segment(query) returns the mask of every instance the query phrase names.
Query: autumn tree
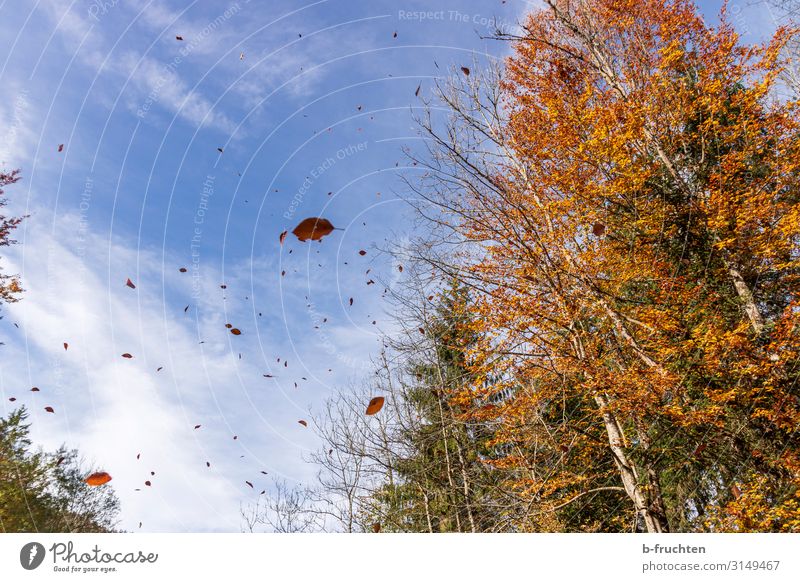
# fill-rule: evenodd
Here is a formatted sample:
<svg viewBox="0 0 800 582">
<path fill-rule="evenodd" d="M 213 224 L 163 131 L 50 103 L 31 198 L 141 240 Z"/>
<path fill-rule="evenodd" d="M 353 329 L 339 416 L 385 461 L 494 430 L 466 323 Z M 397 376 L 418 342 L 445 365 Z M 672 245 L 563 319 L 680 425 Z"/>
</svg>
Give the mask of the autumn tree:
<svg viewBox="0 0 800 582">
<path fill-rule="evenodd" d="M 782 65 L 779 55 L 791 36 L 781 29 L 767 46 L 743 47 L 723 14 L 719 26 L 707 27 L 688 0 L 552 1 L 527 19 L 521 35 L 510 37 L 516 50 L 505 67 L 483 78 L 473 73 L 441 91 L 452 118 L 443 126 L 430 117 L 422 122 L 432 142 L 427 175 L 414 189 L 429 205 L 419 209 L 449 241 L 462 241 L 462 263 L 455 268 L 428 255 L 421 258 L 475 290 L 475 316 L 471 329 L 479 340 L 468 356 L 475 381 L 451 399 L 469 417 L 497 423 L 496 444 L 510 447 L 502 466 L 527 472 L 516 485 L 540 511 L 562 516 L 600 498 L 636 531 L 796 531 L 800 525 L 800 448 L 796 431 L 800 416 L 797 382 L 800 213 L 797 102 L 776 100 L 772 92 Z M 619 485 L 607 483 L 609 461 Z M 616 503 L 621 488 L 628 503 Z M 545 442 L 547 454 L 535 453 Z"/>
<path fill-rule="evenodd" d="M 110 486 L 90 487 L 83 481 L 91 472 L 79 458 L 77 451 L 63 446 L 53 453 L 49 453 L 34 449 L 29 436 L 30 425 L 25 423 L 29 414 L 23 407 L 0 419 L 0 530 L 7 533 L 16 532 L 111 532 L 116 526 L 120 503 Z"/>
<path fill-rule="evenodd" d="M 0 172 L 0 247 L 7 246 L 15 242 L 11 237 L 11 233 L 20 223 L 23 218 L 8 217 L 1 212 L 7 201 L 3 197 L 4 192 L 3 187 L 16 183 L 20 178 L 18 169 L 10 172 Z M 0 272 L 0 301 L 12 302 L 17 300 L 16 295 L 22 291 L 19 281 L 16 277 Z"/>
</svg>

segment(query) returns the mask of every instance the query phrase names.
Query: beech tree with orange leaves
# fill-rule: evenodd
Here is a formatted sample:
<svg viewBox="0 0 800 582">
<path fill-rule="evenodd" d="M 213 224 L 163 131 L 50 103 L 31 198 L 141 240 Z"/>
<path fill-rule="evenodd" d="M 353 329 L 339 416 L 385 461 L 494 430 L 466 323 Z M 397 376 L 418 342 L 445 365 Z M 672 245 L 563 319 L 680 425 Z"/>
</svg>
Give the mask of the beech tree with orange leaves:
<svg viewBox="0 0 800 582">
<path fill-rule="evenodd" d="M 421 209 L 440 235 L 462 243 L 458 262 L 439 260 L 433 250 L 419 257 L 471 287 L 476 307 L 468 332 L 479 339 L 469 354 L 474 383 L 449 395 L 467 417 L 497 426 L 493 444 L 509 454 L 490 463 L 514 472 L 513 490 L 529 499 L 532 513 L 558 515 L 564 529 L 607 529 L 645 531 L 800 531 L 800 392 L 797 373 L 800 360 L 800 156 L 798 101 L 779 101 L 773 94 L 792 32 L 781 28 L 765 46 L 743 46 L 723 10 L 719 25 L 707 26 L 688 0 L 546 0 L 546 7 L 529 15 L 521 35 L 512 37 L 515 52 L 503 69 L 460 77 L 441 97 L 453 115 L 444 129 L 429 118 L 422 123 L 432 141 L 427 177 L 414 189 L 427 203 Z M 601 524 L 591 507 L 616 508 Z"/>
</svg>

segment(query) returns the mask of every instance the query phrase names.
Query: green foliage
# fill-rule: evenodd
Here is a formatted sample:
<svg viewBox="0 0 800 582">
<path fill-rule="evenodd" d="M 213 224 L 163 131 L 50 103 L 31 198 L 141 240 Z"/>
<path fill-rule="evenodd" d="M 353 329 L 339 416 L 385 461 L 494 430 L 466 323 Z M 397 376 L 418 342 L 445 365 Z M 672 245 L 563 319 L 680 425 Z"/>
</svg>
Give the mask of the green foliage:
<svg viewBox="0 0 800 582">
<path fill-rule="evenodd" d="M 119 510 L 119 502 L 110 486 L 90 487 L 82 480 L 92 471 L 84 468 L 76 450 L 67 449 L 63 446 L 53 453 L 33 449 L 29 434 L 30 425 L 26 423 L 28 415 L 23 407 L 0 419 L 0 530 L 7 532 L 114 532 Z"/>
</svg>

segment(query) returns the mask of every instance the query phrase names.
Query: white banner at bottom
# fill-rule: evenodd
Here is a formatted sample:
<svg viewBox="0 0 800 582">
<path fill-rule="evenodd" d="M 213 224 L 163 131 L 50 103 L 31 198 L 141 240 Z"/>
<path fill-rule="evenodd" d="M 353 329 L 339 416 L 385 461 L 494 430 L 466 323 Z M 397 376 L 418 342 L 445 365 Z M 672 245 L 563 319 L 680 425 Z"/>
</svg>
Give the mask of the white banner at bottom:
<svg viewBox="0 0 800 582">
<path fill-rule="evenodd" d="M 671 534 L 665 535 L 617 534 L 151 534 L 0 534 L 0 581 L 69 580 L 92 580 L 113 582 L 151 580 L 273 579 L 424 582 L 435 579 L 465 581 L 585 579 L 595 581 L 661 580 L 800 581 L 800 534 Z"/>
</svg>

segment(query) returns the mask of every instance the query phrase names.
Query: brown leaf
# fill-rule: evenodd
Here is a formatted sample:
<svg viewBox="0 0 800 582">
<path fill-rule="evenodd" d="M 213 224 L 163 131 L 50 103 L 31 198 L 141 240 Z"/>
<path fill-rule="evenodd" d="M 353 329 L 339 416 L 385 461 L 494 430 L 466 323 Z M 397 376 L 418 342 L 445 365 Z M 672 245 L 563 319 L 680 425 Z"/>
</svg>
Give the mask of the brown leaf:
<svg viewBox="0 0 800 582">
<path fill-rule="evenodd" d="M 305 420 L 298 420 L 299 421 L 297 422 L 305 427 L 309 426 Z"/>
<path fill-rule="evenodd" d="M 46 406 L 45 408 L 44 406 L 44 410 L 50 413 L 54 413 L 54 409 L 50 406 Z"/>
<path fill-rule="evenodd" d="M 99 486 L 107 483 L 113 479 L 110 474 L 106 472 L 96 472 L 91 474 L 85 478 L 85 482 L 90 486 Z"/>
<path fill-rule="evenodd" d="M 354 301 L 352 297 L 349 300 L 349 305 L 352 306 Z"/>
<path fill-rule="evenodd" d="M 124 353 L 121 355 L 123 358 L 130 359 L 134 357 L 129 353 Z"/>
<path fill-rule="evenodd" d="M 41 390 L 37 387 L 35 386 L 33 387 L 32 387 L 30 391 L 33 392 L 38 392 Z"/>
<path fill-rule="evenodd" d="M 366 410 L 366 415 L 373 415 L 379 412 L 382 408 L 385 400 L 384 397 L 379 396 L 371 399 Z"/>
<path fill-rule="evenodd" d="M 367 254 L 368 253 L 364 250 L 360 250 L 359 253 L 359 255 L 363 256 Z"/>
<path fill-rule="evenodd" d="M 181 267 L 179 270 L 179 272 L 183 273 L 187 272 L 187 269 L 185 267 Z"/>
<path fill-rule="evenodd" d="M 381 524 L 376 522 L 376 523 L 373 524 L 372 527 L 374 533 L 379 533 L 381 530 Z"/>
<path fill-rule="evenodd" d="M 325 236 L 331 233 L 335 228 L 329 220 L 322 218 L 312 217 L 303 220 L 296 226 L 292 232 L 302 243 L 308 240 L 320 240 Z"/>
<path fill-rule="evenodd" d="M 284 243 L 285 239 L 288 234 L 288 230 L 287 232 L 286 230 L 282 232 L 279 237 L 279 241 L 281 245 Z"/>
<path fill-rule="evenodd" d="M 65 343 L 64 341 L 63 346 L 66 352 L 67 348 L 68 350 L 68 345 L 69 345 L 66 341 Z"/>
<path fill-rule="evenodd" d="M 59 144 L 58 148 L 58 152 L 63 152 L 64 146 L 64 144 Z"/>
<path fill-rule="evenodd" d="M 465 76 L 469 76 L 470 74 L 470 69 L 467 67 L 463 67 L 462 65 L 461 70 Z"/>
<path fill-rule="evenodd" d="M 737 485 L 733 484 L 731 487 L 731 493 L 733 494 L 734 498 L 738 500 L 742 495 L 741 491 Z"/>
<path fill-rule="evenodd" d="M 132 289 L 135 289 L 136 287 L 134 283 L 132 282 L 130 278 L 128 278 L 126 282 L 126 285 Z"/>
<path fill-rule="evenodd" d="M 175 36 L 176 40 L 181 41 L 183 41 L 184 40 L 182 36 L 178 35 Z"/>
<path fill-rule="evenodd" d="M 241 331 L 237 328 L 233 328 L 229 331 L 234 335 L 241 335 Z"/>
<path fill-rule="evenodd" d="M 605 233 L 606 229 L 605 225 L 601 223 L 595 223 L 592 228 L 592 232 L 595 236 L 599 237 L 603 235 Z"/>
<path fill-rule="evenodd" d="M 151 487 L 151 482 L 148 480 L 144 482 L 145 485 L 149 487 L 150 485 Z"/>
</svg>

